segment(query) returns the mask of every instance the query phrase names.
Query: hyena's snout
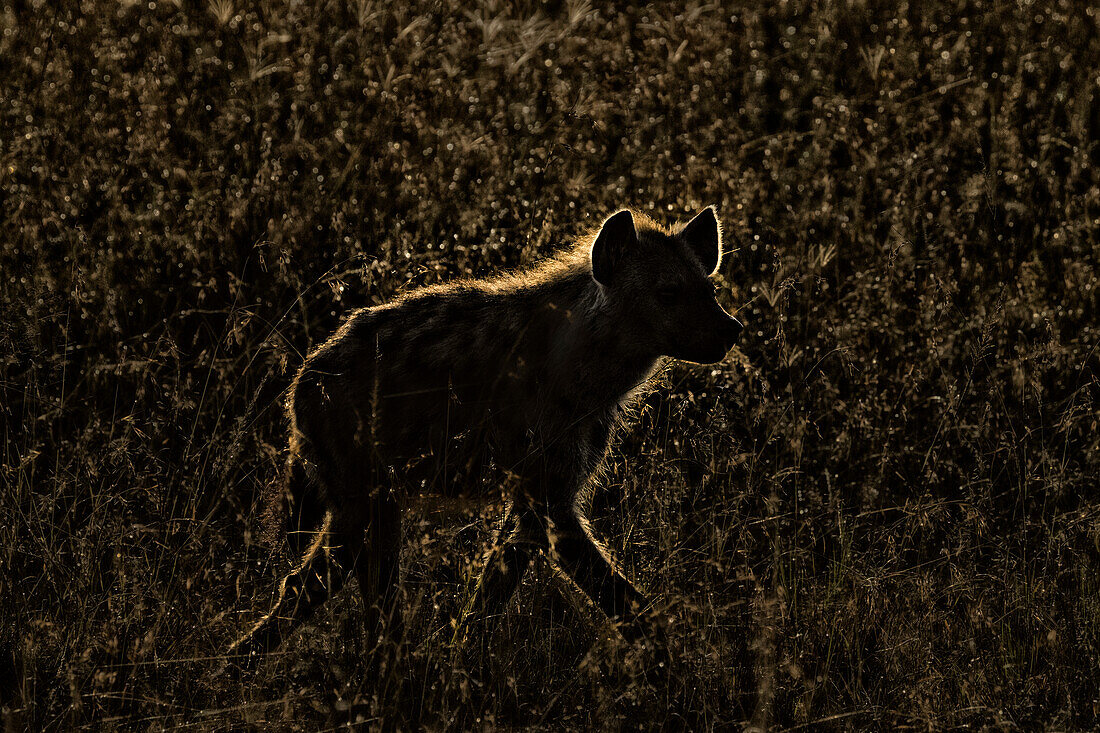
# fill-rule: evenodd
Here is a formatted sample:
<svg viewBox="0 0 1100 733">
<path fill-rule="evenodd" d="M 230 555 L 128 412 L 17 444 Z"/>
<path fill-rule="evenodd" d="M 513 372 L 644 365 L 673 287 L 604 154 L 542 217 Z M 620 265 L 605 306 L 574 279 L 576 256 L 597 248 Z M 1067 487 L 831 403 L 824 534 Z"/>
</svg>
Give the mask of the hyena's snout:
<svg viewBox="0 0 1100 733">
<path fill-rule="evenodd" d="M 723 345 L 724 353 L 730 351 L 736 344 L 739 340 L 743 331 L 743 324 L 736 318 L 723 311 L 724 318 L 718 330 L 719 336 Z"/>
<path fill-rule="evenodd" d="M 716 363 L 722 361 L 738 341 L 743 330 L 743 325 L 716 303 L 704 315 L 699 317 L 698 328 L 694 330 L 691 346 L 684 349 L 681 354 L 675 354 L 679 358 L 703 364 Z"/>
<path fill-rule="evenodd" d="M 736 318 L 729 313 L 719 303 L 713 302 L 710 314 L 710 333 L 715 348 L 714 361 L 720 361 L 734 347 L 739 340 L 743 331 L 743 324 Z"/>
</svg>

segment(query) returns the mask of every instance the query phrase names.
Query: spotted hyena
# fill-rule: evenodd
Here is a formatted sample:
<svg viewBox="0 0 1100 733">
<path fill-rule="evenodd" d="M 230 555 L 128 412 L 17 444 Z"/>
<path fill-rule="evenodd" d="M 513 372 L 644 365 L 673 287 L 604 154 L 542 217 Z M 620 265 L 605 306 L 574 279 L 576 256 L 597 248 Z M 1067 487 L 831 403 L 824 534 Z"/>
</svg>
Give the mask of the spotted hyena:
<svg viewBox="0 0 1100 733">
<path fill-rule="evenodd" d="M 531 269 L 486 280 L 466 280 L 414 290 L 385 305 L 359 310 L 327 341 L 308 356 L 293 382 L 288 401 L 291 429 L 288 491 L 299 518 L 314 516 L 319 524 L 290 534 L 303 554 L 299 566 L 282 581 L 276 605 L 235 647 L 249 653 L 272 648 L 354 574 L 377 629 L 386 617 L 391 632 L 400 625 L 397 601 L 402 507 L 410 496 L 426 490 L 470 497 L 491 496 L 485 475 L 507 475 L 505 526 L 466 610 L 466 620 L 488 618 L 512 595 L 534 554 L 544 552 L 630 637 L 644 633 L 642 615 L 650 601 L 615 568 L 592 535 L 583 510 L 586 487 L 603 459 L 625 403 L 668 357 L 701 364 L 721 361 L 736 341 L 743 326 L 719 305 L 710 280 L 721 260 L 720 224 L 709 207 L 675 231 L 625 209 L 606 219 L 599 231 Z"/>
</svg>

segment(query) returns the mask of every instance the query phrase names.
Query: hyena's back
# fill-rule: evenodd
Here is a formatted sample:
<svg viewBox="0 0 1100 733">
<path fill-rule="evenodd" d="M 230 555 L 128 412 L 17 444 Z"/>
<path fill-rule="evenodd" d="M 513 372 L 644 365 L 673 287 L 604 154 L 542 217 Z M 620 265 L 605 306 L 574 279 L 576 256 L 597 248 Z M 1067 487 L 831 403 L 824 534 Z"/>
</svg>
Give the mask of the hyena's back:
<svg viewBox="0 0 1100 733">
<path fill-rule="evenodd" d="M 545 416 L 551 381 L 542 374 L 561 334 L 563 312 L 546 292 L 471 283 L 449 288 L 428 289 L 388 305 L 361 310 L 307 360 L 293 387 L 289 407 L 302 458 L 329 473 L 319 476 L 331 501 L 353 503 L 359 492 L 379 489 L 369 484 L 393 478 L 382 473 L 395 472 L 400 482 L 438 491 L 475 492 L 488 445 L 492 444 L 497 458 L 509 461 L 523 454 L 523 436 Z"/>
</svg>

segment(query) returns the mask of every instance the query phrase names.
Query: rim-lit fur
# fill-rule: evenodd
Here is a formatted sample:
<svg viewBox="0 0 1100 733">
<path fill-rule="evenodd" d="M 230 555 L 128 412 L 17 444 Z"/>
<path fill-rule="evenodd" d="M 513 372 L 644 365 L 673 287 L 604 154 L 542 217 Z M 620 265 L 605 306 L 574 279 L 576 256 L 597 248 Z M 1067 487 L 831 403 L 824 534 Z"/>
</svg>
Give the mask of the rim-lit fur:
<svg viewBox="0 0 1100 733">
<path fill-rule="evenodd" d="M 706 363 L 724 357 L 741 328 L 717 303 L 708 280 L 722 257 L 719 226 L 713 209 L 707 209 L 675 232 L 636 212 L 617 212 L 598 230 L 532 268 L 487 279 L 465 280 L 414 290 L 382 306 L 355 311 L 328 341 L 310 354 L 295 379 L 288 398 L 291 456 L 285 481 L 294 509 L 290 536 L 303 561 L 281 584 L 278 603 L 237 646 L 244 651 L 270 649 L 354 574 L 370 610 L 372 628 L 386 625 L 392 638 L 400 638 L 397 608 L 401 511 L 410 495 L 428 492 L 479 499 L 503 493 L 509 506 L 505 528 L 465 611 L 467 623 L 490 618 L 514 591 L 533 554 L 545 551 L 628 634 L 641 633 L 638 618 L 649 602 L 616 570 L 592 536 L 582 507 L 627 403 L 668 356 Z"/>
</svg>

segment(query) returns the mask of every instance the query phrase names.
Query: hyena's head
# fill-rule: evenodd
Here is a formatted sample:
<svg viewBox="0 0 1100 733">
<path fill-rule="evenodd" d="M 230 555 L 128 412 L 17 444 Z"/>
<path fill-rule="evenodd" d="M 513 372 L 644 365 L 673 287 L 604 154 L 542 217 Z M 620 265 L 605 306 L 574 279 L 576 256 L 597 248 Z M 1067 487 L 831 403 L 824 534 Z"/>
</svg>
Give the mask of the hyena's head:
<svg viewBox="0 0 1100 733">
<path fill-rule="evenodd" d="M 716 300 L 714 287 L 709 279 L 716 271 L 721 261 L 721 243 L 720 226 L 713 208 L 708 207 L 677 231 L 665 230 L 643 216 L 624 209 L 607 219 L 594 241 L 591 255 L 593 277 L 601 286 L 643 348 L 654 353 L 696 363 L 713 363 L 721 360 L 736 342 L 743 328 Z"/>
</svg>

